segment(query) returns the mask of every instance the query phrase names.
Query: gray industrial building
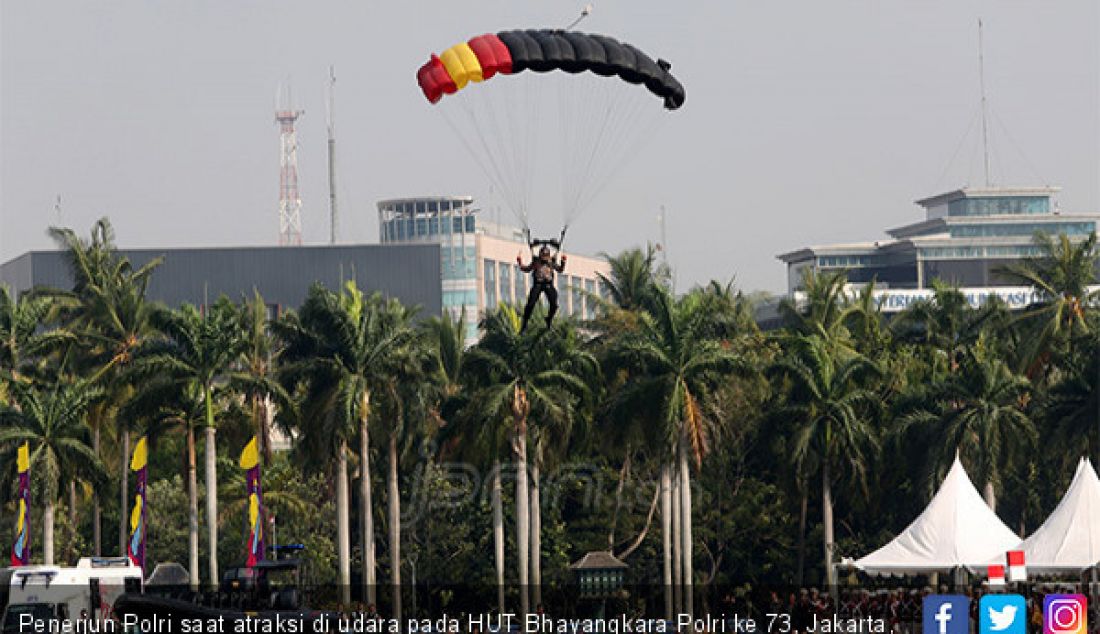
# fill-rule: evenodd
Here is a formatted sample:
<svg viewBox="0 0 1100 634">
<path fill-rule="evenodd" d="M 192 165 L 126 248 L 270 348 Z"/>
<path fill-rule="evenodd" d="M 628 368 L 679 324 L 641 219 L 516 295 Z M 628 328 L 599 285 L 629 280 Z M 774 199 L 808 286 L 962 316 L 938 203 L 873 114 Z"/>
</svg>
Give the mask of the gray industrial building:
<svg viewBox="0 0 1100 634">
<path fill-rule="evenodd" d="M 120 250 L 137 268 L 158 257 L 165 258 L 150 280 L 148 298 L 173 306 L 185 303 L 203 305 L 225 295 L 234 300 L 252 296 L 255 289 L 275 311 L 297 307 L 302 303 L 310 286 L 317 282 L 335 290 L 346 280 L 354 278 L 363 290 L 397 298 L 406 304 L 421 307 L 421 315 L 439 315 L 442 310 L 441 255 L 438 243 L 329 246 L 132 249 Z M 59 251 L 31 251 L 0 265 L 0 281 L 18 293 L 34 287 L 70 288 L 72 284 L 64 254 Z"/>
</svg>

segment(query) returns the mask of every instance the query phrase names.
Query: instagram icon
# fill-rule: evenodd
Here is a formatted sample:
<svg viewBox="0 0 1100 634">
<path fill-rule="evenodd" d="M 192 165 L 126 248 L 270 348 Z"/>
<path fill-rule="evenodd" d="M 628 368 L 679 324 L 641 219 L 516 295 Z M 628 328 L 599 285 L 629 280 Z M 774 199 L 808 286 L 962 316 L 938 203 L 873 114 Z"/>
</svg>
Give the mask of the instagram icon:
<svg viewBox="0 0 1100 634">
<path fill-rule="evenodd" d="M 1044 634 L 1086 634 L 1087 626 L 1087 604 L 1086 599 L 1083 595 L 1075 594 L 1053 594 L 1044 596 Z"/>
</svg>

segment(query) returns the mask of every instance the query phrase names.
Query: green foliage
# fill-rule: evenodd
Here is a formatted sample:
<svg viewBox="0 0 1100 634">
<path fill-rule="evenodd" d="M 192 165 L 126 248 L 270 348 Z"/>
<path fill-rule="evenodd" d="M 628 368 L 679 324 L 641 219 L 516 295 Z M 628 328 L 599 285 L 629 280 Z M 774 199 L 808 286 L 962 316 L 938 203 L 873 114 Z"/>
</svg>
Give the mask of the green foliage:
<svg viewBox="0 0 1100 634">
<path fill-rule="evenodd" d="M 896 534 L 919 512 L 957 452 L 971 475 L 999 498 L 998 513 L 1012 528 L 1034 529 L 1056 503 L 1082 452 L 1100 453 L 1100 311 L 1089 287 L 1096 282 L 1096 241 L 1038 237 L 1043 254 L 999 271 L 1000 277 L 1039 289 L 1040 302 L 1014 315 L 997 302 L 974 308 L 957 289 L 935 282 L 932 296 L 889 320 L 875 304 L 872 285 L 854 293 L 842 274 L 806 274 L 804 302 L 783 302 L 786 329 L 761 334 L 752 317 L 753 302 L 729 283 L 714 282 L 677 295 L 656 250 L 634 249 L 610 258 L 596 319 L 520 331 L 515 309 L 503 306 L 482 316 L 479 343 L 466 348 L 464 319 L 427 315 L 349 284 L 339 289 L 312 288 L 301 308 L 271 320 L 259 295 L 239 303 L 221 297 L 212 306 L 168 308 L 146 302 L 145 291 L 158 263 L 135 270 L 115 249 L 111 227 L 104 219 L 85 240 L 66 228 L 51 231 L 67 256 L 74 285 L 17 297 L 0 288 L 0 464 L 9 465 L 19 442 L 31 442 L 35 485 L 32 521 L 41 526 L 41 499 L 57 502 L 56 551 L 60 559 L 90 554 L 94 504 L 102 505 L 104 554 L 115 554 L 113 522 L 127 519 L 116 488 L 129 463 L 121 453 L 123 429 L 149 438 L 149 562 L 188 561 L 188 431 L 216 424 L 221 538 L 217 548 L 225 566 L 244 557 L 244 482 L 236 457 L 253 433 L 264 439 L 263 486 L 279 541 L 306 543 L 313 582 L 337 581 L 335 473 L 337 448 L 366 428 L 373 432 L 370 458 L 378 465 L 392 436 L 399 450 L 403 580 L 420 582 L 419 609 L 461 601 L 454 584 L 494 584 L 493 532 L 487 473 L 501 459 L 508 602 L 516 598 L 514 442 L 520 433 L 532 444 L 527 460 L 540 466 L 543 588 L 548 596 L 572 583 L 568 565 L 588 551 L 609 548 L 629 563 L 633 582 L 659 582 L 663 563 L 657 480 L 679 446 L 691 448 L 695 582 L 700 586 L 816 579 L 824 562 L 805 547 L 826 535 L 825 499 L 832 498 L 837 558 L 865 553 Z M 389 567 L 388 491 L 373 479 L 376 544 L 381 568 Z M 293 439 L 291 452 L 270 452 L 268 418 Z M 351 524 L 360 527 L 358 488 L 350 490 Z M 10 513 L 11 485 L 7 475 L 2 486 L 5 513 Z M 76 509 L 70 509 L 69 483 L 76 483 Z"/>
</svg>

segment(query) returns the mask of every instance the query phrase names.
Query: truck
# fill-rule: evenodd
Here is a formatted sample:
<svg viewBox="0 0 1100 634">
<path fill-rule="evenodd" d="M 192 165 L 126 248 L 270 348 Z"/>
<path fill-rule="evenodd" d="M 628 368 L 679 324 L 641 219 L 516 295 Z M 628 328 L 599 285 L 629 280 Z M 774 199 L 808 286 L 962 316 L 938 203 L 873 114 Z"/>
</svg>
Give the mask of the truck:
<svg viewBox="0 0 1100 634">
<path fill-rule="evenodd" d="M 143 585 L 142 569 L 125 557 L 112 558 L 86 557 L 79 559 L 76 567 L 62 567 L 51 565 L 40 565 L 17 567 L 0 570 L 0 603 L 3 607 L 0 631 L 4 634 L 17 633 L 36 621 L 43 623 L 51 631 L 76 631 L 76 621 L 112 619 L 115 601 L 125 593 L 141 593 Z"/>
</svg>

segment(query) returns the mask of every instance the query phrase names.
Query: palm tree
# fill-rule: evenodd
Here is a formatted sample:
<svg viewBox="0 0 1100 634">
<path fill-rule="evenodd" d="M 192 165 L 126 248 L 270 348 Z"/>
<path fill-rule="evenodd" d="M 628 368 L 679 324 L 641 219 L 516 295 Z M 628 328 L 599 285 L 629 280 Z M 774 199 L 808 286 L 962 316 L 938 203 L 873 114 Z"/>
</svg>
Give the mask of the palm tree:
<svg viewBox="0 0 1100 634">
<path fill-rule="evenodd" d="M 32 386 L 21 383 L 12 384 L 10 394 L 12 404 L 0 410 L 0 445 L 14 453 L 15 447 L 26 442 L 30 444 L 32 469 L 44 485 L 43 542 L 44 564 L 54 564 L 54 521 L 60 481 L 64 479 L 79 478 L 99 484 L 107 478 L 102 463 L 92 450 L 89 430 L 84 423 L 84 418 L 91 404 L 103 395 L 103 390 L 85 382 L 73 383 L 59 383 L 48 386 Z"/>
<path fill-rule="evenodd" d="M 195 429 L 201 425 L 205 415 L 205 410 L 200 391 L 195 386 L 177 381 L 172 375 L 162 375 L 141 382 L 141 386 L 134 394 L 118 411 L 118 416 L 141 425 L 142 431 L 147 438 L 151 449 L 155 447 L 162 436 L 175 428 L 182 428 L 185 438 L 186 452 L 184 458 L 183 479 L 186 483 L 188 498 L 188 529 L 189 581 L 192 589 L 198 590 L 200 584 L 199 563 L 199 530 L 197 468 L 195 437 Z"/>
<path fill-rule="evenodd" d="M 257 291 L 251 300 L 245 302 L 240 306 L 238 316 L 238 327 L 244 340 L 240 356 L 233 371 L 229 375 L 229 384 L 233 391 L 244 395 L 247 401 L 256 435 L 260 440 L 261 450 L 265 465 L 271 461 L 272 455 L 270 421 L 272 417 L 271 406 L 290 408 L 290 397 L 277 380 L 276 368 L 280 351 L 277 347 L 269 325 L 268 308 L 261 295 Z"/>
<path fill-rule="evenodd" d="M 598 279 L 607 296 L 606 300 L 600 298 L 600 302 L 607 313 L 610 308 L 628 312 L 646 309 L 651 306 L 655 289 L 659 287 L 670 288 L 670 272 L 657 264 L 657 252 L 651 245 L 644 250 L 637 248 L 627 250 L 615 256 L 603 255 L 609 266 L 609 274 L 598 273 Z"/>
<path fill-rule="evenodd" d="M 1078 458 L 1079 447 L 1088 447 L 1087 453 L 1096 454 L 1100 449 L 1100 417 L 1100 336 L 1094 326 L 1088 334 L 1075 338 L 1071 354 L 1064 358 L 1059 366 L 1059 373 L 1046 389 L 1038 392 L 1037 419 L 1044 422 L 1065 447 L 1074 449 L 1066 452 L 1066 456 L 1075 462 Z"/>
<path fill-rule="evenodd" d="M 159 309 L 151 320 L 163 337 L 149 341 L 138 350 L 129 375 L 134 382 L 159 380 L 177 385 L 181 390 L 195 394 L 202 405 L 205 437 L 205 477 L 209 583 L 216 588 L 219 581 L 217 549 L 218 541 L 217 511 L 216 428 L 215 400 L 232 367 L 244 349 L 244 341 L 239 330 L 236 309 L 228 299 L 222 297 L 204 314 L 192 305 L 186 304 L 178 310 Z M 189 453 L 193 445 L 193 435 L 189 432 Z"/>
<path fill-rule="evenodd" d="M 374 314 L 374 324 L 367 329 L 375 348 L 370 354 L 371 362 L 378 371 L 372 378 L 388 407 L 387 426 L 387 501 L 392 599 L 392 613 L 395 619 L 400 619 L 402 614 L 401 557 L 401 512 L 399 482 L 399 447 L 406 436 L 411 436 L 414 426 L 425 421 L 430 407 L 427 402 L 431 389 L 425 381 L 426 349 L 418 344 L 412 322 L 416 309 L 408 309 L 395 299 L 383 302 L 376 299 L 370 309 Z"/>
<path fill-rule="evenodd" d="M 875 281 L 871 281 L 861 289 L 857 298 L 849 305 L 848 320 L 848 328 L 856 343 L 856 349 L 866 356 L 876 357 L 886 351 L 890 342 L 890 334 L 885 324 L 885 320 L 879 303 L 875 296 L 876 286 Z"/>
<path fill-rule="evenodd" d="M 1086 315 L 1087 307 L 1098 295 L 1088 287 L 1097 283 L 1096 267 L 1100 256 L 1097 247 L 1097 236 L 1093 232 L 1084 241 L 1075 242 L 1063 233 L 1056 238 L 1043 233 L 1037 233 L 1033 239 L 1042 254 L 1002 268 L 997 272 L 1008 280 L 1032 287 L 1041 294 L 1041 299 L 1024 312 L 1021 319 L 1035 328 L 1034 336 L 1025 340 L 1030 342 L 1028 375 L 1034 380 L 1040 371 L 1050 367 L 1050 355 L 1065 355 L 1071 338 L 1089 330 Z"/>
<path fill-rule="evenodd" d="M 796 336 L 816 336 L 847 356 L 855 352 L 848 324 L 855 309 L 846 294 L 847 277 L 845 272 L 817 272 L 812 269 L 806 269 L 802 275 L 802 292 L 805 298 L 800 302 L 790 298 L 780 301 L 779 310 L 789 325 L 789 330 Z"/>
<path fill-rule="evenodd" d="M 896 433 L 904 435 L 914 428 L 920 431 L 919 442 L 935 449 L 930 455 L 932 473 L 943 474 L 957 454 L 984 483 L 983 497 L 991 509 L 996 509 L 995 489 L 1003 465 L 1029 447 L 1037 436 L 1034 426 L 1024 410 L 1032 386 L 1025 377 L 1015 374 L 1002 360 L 986 355 L 980 346 L 964 355 L 958 371 L 945 379 L 913 394 L 908 398 L 915 406 L 900 419 Z"/>
<path fill-rule="evenodd" d="M 303 440 L 315 444 L 318 451 L 336 452 L 336 469 L 340 579 L 345 603 L 350 602 L 350 547 L 346 466 L 348 441 L 358 430 L 360 441 L 360 512 L 363 540 L 363 581 L 369 602 L 375 602 L 375 566 L 369 459 L 369 430 L 374 396 L 385 389 L 396 365 L 405 361 L 403 355 L 414 334 L 410 321 L 412 312 L 396 303 L 384 301 L 379 294 L 366 299 L 354 282 L 350 280 L 339 295 L 318 285 L 311 288 L 299 314 L 290 316 L 274 325 L 285 343 L 283 375 L 286 384 L 302 384 L 305 394 L 303 407 L 313 418 Z M 400 558 L 395 556 L 391 570 L 395 591 L 395 609 L 400 610 Z"/>
<path fill-rule="evenodd" d="M 5 400 L 11 383 L 23 383 L 31 379 L 30 375 L 36 374 L 34 366 L 42 361 L 45 355 L 57 349 L 60 345 L 72 342 L 74 336 L 66 328 L 48 327 L 47 321 L 56 304 L 47 296 L 25 296 L 21 298 L 13 297 L 8 287 L 0 285 L 0 401 Z"/>
<path fill-rule="evenodd" d="M 933 296 L 915 301 L 901 313 L 891 325 L 899 340 L 919 345 L 936 355 L 929 361 L 941 371 L 953 372 L 957 369 L 960 357 L 965 351 L 976 343 L 980 335 L 1005 315 L 1003 305 L 997 301 L 987 301 L 978 309 L 971 308 L 968 299 L 955 287 L 934 279 L 932 283 Z"/>
<path fill-rule="evenodd" d="M 607 298 L 598 295 L 589 299 L 597 301 L 598 317 L 594 325 L 601 334 L 593 343 L 602 348 L 609 347 L 622 332 L 636 329 L 642 314 L 651 308 L 658 288 L 671 289 L 669 269 L 656 265 L 657 250 L 647 246 L 646 250 L 631 249 L 614 256 L 603 254 L 610 267 L 609 275 L 599 274 L 600 286 Z M 672 517 L 672 492 L 671 475 L 666 464 L 662 467 L 659 494 L 662 512 L 663 572 L 667 619 L 673 618 L 673 559 L 671 545 Z M 644 440 L 647 430 L 656 429 L 653 425 L 645 425 L 637 412 L 629 411 L 611 419 L 617 433 L 604 437 L 623 441 L 615 446 L 623 452 L 624 462 L 621 473 L 625 473 L 633 447 L 655 444 Z M 609 379 L 605 389 L 612 393 L 627 379 L 621 368 L 610 368 Z"/>
<path fill-rule="evenodd" d="M 776 414 L 793 423 L 793 435 L 789 452 L 799 478 L 809 479 L 814 472 L 821 473 L 826 585 L 835 588 L 832 485 L 834 478 L 842 475 L 863 484 L 870 455 L 878 446 L 876 432 L 871 423 L 870 411 L 875 401 L 875 393 L 867 383 L 878 374 L 875 366 L 860 355 L 843 355 L 819 335 L 803 335 L 791 341 L 786 355 L 777 360 L 769 370 L 786 392 L 785 399 Z"/>
<path fill-rule="evenodd" d="M 50 235 L 64 251 L 73 285 L 71 290 L 50 290 L 48 294 L 74 304 L 76 309 L 62 311 L 67 318 L 69 328 L 78 339 L 80 355 L 75 364 L 87 369 L 93 380 L 106 388 L 106 398 L 97 408 L 98 412 L 93 418 L 93 445 L 98 453 L 102 422 L 132 395 L 131 386 L 121 377 L 137 348 L 152 331 L 150 320 L 154 307 L 146 299 L 146 289 L 151 275 L 162 259 L 156 258 L 135 270 L 127 258 L 119 256 L 115 246 L 113 229 L 106 217 L 94 223 L 89 240 L 78 237 L 71 229 L 50 227 Z M 128 508 L 130 433 L 129 420 L 115 418 L 121 436 L 119 465 L 120 479 L 120 509 Z M 119 514 L 119 555 L 125 555 L 128 535 L 128 518 L 124 512 Z M 94 532 L 99 535 L 100 506 L 96 500 Z"/>
<path fill-rule="evenodd" d="M 454 406 L 459 404 L 454 400 L 461 397 L 464 376 L 466 323 L 466 316 L 464 311 L 457 320 L 449 312 L 444 311 L 441 316 L 428 318 L 422 325 L 422 337 L 427 346 L 429 366 L 428 375 L 431 385 L 437 389 L 436 401 L 439 414 L 444 421 Z"/>
<path fill-rule="evenodd" d="M 567 392 L 563 391 L 558 397 L 559 407 L 554 410 L 536 410 L 531 418 L 530 427 L 533 444 L 530 472 L 530 574 L 531 604 L 537 607 L 542 604 L 541 545 L 541 474 L 544 467 L 563 457 L 568 451 L 574 428 L 580 418 L 578 411 L 581 407 L 591 405 L 592 390 L 587 386 L 600 384 L 597 374 L 598 363 L 595 357 L 585 349 L 585 342 L 571 322 L 563 321 L 555 330 L 555 337 L 549 341 L 543 340 L 539 344 L 547 347 L 550 356 L 560 367 L 582 381 Z"/>
<path fill-rule="evenodd" d="M 465 314 L 456 322 L 446 312 L 442 317 L 429 319 L 425 325 L 425 337 L 430 349 L 429 359 L 433 359 L 434 370 L 429 372 L 431 383 L 439 391 L 441 424 L 438 436 L 441 454 L 451 456 L 487 470 L 489 474 L 489 499 L 492 524 L 495 584 L 497 591 L 497 608 L 500 613 L 505 613 L 505 544 L 503 513 L 500 453 L 507 441 L 502 437 L 503 425 L 484 425 L 483 412 L 468 406 L 470 393 L 476 389 L 476 378 L 471 374 L 464 344 L 465 330 Z"/>
<path fill-rule="evenodd" d="M 568 416 L 570 398 L 584 393 L 588 387 L 576 372 L 577 358 L 557 358 L 547 340 L 559 336 L 556 331 L 548 333 L 520 332 L 520 317 L 513 307 L 502 305 L 485 317 L 481 325 L 483 335 L 479 343 L 467 352 L 465 367 L 470 374 L 474 393 L 467 407 L 492 428 L 496 428 L 510 419 L 513 455 L 516 465 L 516 532 L 518 581 L 522 614 L 529 613 L 530 507 L 527 446 L 529 421 L 532 415 L 541 420 L 560 420 Z"/>
<path fill-rule="evenodd" d="M 712 303 L 701 293 L 690 294 L 679 300 L 672 297 L 669 291 L 662 289 L 655 293 L 651 312 L 640 313 L 639 329 L 626 333 L 614 344 L 610 354 L 612 364 L 628 371 L 630 377 L 613 398 L 613 408 L 626 408 L 635 412 L 648 412 L 651 421 L 658 427 L 667 461 L 676 464 L 672 487 L 677 491 L 679 504 L 679 539 L 673 539 L 673 560 L 680 559 L 683 590 L 683 612 L 693 612 L 693 580 L 690 469 L 692 461 L 698 469 L 718 433 L 721 417 L 714 397 L 718 387 L 734 373 L 747 369 L 742 359 L 732 348 L 712 336 Z"/>
</svg>

